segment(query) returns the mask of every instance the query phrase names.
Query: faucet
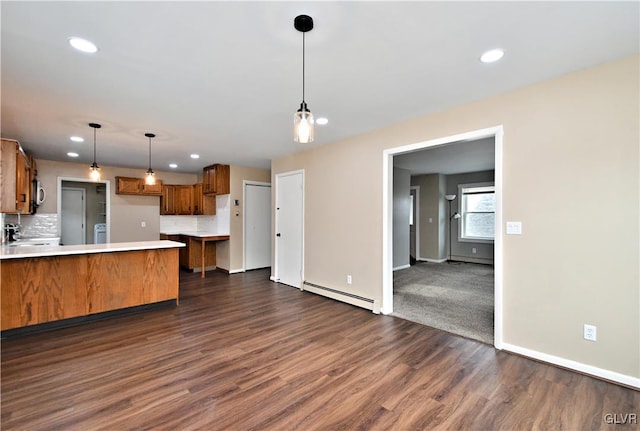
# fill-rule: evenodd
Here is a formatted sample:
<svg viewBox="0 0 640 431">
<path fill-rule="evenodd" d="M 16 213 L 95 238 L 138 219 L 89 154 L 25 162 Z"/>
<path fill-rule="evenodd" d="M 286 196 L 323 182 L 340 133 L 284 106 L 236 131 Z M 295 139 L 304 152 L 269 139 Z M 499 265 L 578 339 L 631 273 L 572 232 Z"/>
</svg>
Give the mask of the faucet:
<svg viewBox="0 0 640 431">
<path fill-rule="evenodd" d="M 19 238 L 20 226 L 19 224 L 6 223 L 4 227 L 5 234 L 4 239 L 5 237 L 7 242 L 12 242 L 16 240 L 16 234 Z"/>
</svg>

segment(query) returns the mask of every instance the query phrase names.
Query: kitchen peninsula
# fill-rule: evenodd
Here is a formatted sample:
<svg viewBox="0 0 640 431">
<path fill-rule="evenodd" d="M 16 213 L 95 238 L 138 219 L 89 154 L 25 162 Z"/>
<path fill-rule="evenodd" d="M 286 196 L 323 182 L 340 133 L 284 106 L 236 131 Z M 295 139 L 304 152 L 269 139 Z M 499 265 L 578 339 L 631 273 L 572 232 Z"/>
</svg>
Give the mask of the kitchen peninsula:
<svg viewBox="0 0 640 431">
<path fill-rule="evenodd" d="M 186 246 L 178 242 L 165 240 L 65 246 L 4 246 L 0 248 L 1 318 L 0 327 L 2 331 L 93 315 L 111 311 L 169 301 L 177 304 L 179 292 L 179 271 L 178 248 Z"/>
</svg>

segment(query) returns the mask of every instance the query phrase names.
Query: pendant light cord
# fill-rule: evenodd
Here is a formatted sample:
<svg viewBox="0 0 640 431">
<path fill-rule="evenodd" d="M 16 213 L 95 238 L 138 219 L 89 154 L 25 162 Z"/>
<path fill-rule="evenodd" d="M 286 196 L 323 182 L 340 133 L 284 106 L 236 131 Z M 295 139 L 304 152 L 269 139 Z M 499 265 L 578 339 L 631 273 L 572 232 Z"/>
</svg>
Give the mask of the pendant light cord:
<svg viewBox="0 0 640 431">
<path fill-rule="evenodd" d="M 93 163 L 95 166 L 96 162 L 96 129 L 94 126 L 94 154 Z"/>
<path fill-rule="evenodd" d="M 151 170 L 151 137 L 149 137 L 149 170 Z"/>
<path fill-rule="evenodd" d="M 302 66 L 302 72 L 303 70 L 302 79 L 302 85 L 303 105 L 303 110 L 306 111 L 305 96 L 305 32 L 302 32 L 303 36 L 303 45 Z"/>
</svg>

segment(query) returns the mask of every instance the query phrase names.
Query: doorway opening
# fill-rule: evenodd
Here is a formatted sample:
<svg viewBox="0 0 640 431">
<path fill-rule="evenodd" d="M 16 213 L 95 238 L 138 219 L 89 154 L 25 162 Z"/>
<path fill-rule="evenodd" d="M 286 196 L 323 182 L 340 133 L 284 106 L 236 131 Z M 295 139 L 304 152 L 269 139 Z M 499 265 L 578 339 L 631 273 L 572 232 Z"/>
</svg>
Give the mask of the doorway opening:
<svg viewBox="0 0 640 431">
<path fill-rule="evenodd" d="M 243 267 L 245 271 L 264 268 L 271 267 L 271 183 L 268 183 L 244 180 L 243 185 L 244 216 L 243 225 L 244 250 L 243 259 Z"/>
<path fill-rule="evenodd" d="M 494 154 L 495 214 L 495 237 L 493 243 L 494 252 L 493 261 L 494 269 L 493 286 L 494 290 L 493 301 L 494 318 L 493 327 L 493 345 L 500 350 L 503 341 L 502 278 L 502 233 L 500 227 L 502 223 L 502 142 L 503 130 L 502 126 L 498 126 L 460 134 L 390 149 L 383 151 L 383 284 L 382 313 L 389 314 L 394 313 L 394 290 L 393 286 L 394 276 L 393 270 L 394 242 L 393 216 L 394 162 L 394 157 L 429 149 L 435 149 L 457 143 L 492 139 L 495 150 Z M 445 197 L 448 193 L 445 182 L 444 187 L 441 183 L 434 205 L 439 206 L 439 217 L 434 216 L 432 221 L 438 224 L 440 231 L 446 231 L 449 227 L 446 211 Z M 437 252 L 435 262 L 447 262 L 448 251 L 447 242 L 448 238 L 446 233 L 437 238 L 436 243 L 431 244 Z M 421 200 L 425 199 L 426 188 L 421 186 L 420 193 Z M 420 228 L 423 232 L 421 236 L 427 234 L 426 229 Z M 424 221 L 428 214 L 423 214 L 421 218 Z M 429 252 L 423 246 L 422 253 Z"/>
<path fill-rule="evenodd" d="M 92 181 L 82 178 L 57 177 L 57 206 L 58 232 L 61 238 L 61 245 L 110 243 L 110 180 Z M 77 199 L 83 199 L 82 204 L 78 203 Z M 73 189 L 77 191 L 69 193 L 69 189 Z M 82 194 L 84 198 L 78 198 Z M 81 205 L 83 209 L 79 210 Z"/>
</svg>

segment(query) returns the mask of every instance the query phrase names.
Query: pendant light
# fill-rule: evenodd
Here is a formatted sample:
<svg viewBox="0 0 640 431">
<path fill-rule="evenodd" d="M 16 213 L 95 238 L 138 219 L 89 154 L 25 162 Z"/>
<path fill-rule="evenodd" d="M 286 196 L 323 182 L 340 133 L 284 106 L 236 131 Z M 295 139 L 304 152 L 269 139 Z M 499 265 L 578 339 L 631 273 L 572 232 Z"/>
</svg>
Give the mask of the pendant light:
<svg viewBox="0 0 640 431">
<path fill-rule="evenodd" d="M 145 136 L 149 138 L 149 166 L 147 172 L 146 170 L 145 184 L 150 185 L 154 185 L 156 181 L 155 180 L 155 174 L 151 167 L 151 139 L 155 137 L 156 135 L 152 133 L 145 133 Z"/>
<path fill-rule="evenodd" d="M 299 15 L 294 20 L 294 26 L 296 30 L 302 32 L 303 40 L 302 69 L 302 102 L 300 107 L 294 115 L 294 141 L 300 143 L 309 143 L 314 141 L 314 121 L 312 113 L 308 108 L 305 99 L 305 33 L 313 29 L 313 19 L 307 15 Z"/>
<path fill-rule="evenodd" d="M 94 153 L 93 162 L 90 168 L 90 178 L 94 181 L 100 181 L 100 168 L 96 162 L 96 129 L 101 128 L 101 125 L 96 123 L 89 123 L 89 126 L 94 129 Z"/>
</svg>

